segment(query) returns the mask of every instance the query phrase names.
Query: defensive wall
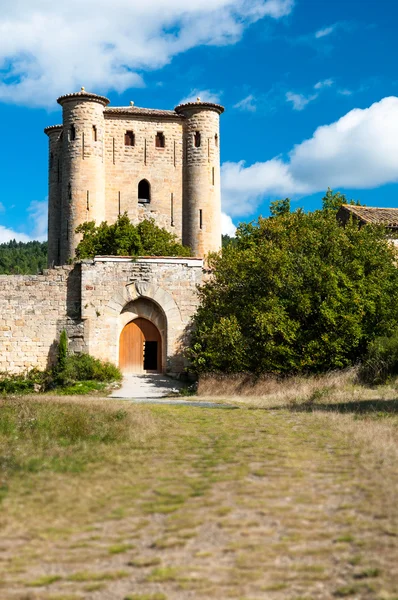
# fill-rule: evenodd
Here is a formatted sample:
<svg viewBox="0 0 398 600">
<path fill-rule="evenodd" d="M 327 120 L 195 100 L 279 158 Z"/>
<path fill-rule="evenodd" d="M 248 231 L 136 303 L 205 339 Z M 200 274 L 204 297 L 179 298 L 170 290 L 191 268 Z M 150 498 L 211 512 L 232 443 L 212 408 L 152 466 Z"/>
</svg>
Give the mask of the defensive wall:
<svg viewBox="0 0 398 600">
<path fill-rule="evenodd" d="M 161 334 L 162 344 L 162 359 L 161 370 L 170 374 L 178 374 L 182 372 L 186 364 L 182 351 L 186 346 L 190 328 L 190 322 L 198 304 L 197 285 L 203 281 L 203 260 L 199 258 L 178 258 L 146 257 L 133 259 L 125 257 L 98 257 L 92 261 L 84 261 L 71 266 L 62 266 L 47 270 L 41 275 L 0 275 L 0 372 L 21 373 L 33 367 L 44 369 L 55 360 L 60 332 L 65 328 L 69 341 L 69 347 L 72 352 L 88 351 L 92 356 L 119 364 L 119 339 L 124 326 L 139 316 L 155 324 Z"/>
</svg>

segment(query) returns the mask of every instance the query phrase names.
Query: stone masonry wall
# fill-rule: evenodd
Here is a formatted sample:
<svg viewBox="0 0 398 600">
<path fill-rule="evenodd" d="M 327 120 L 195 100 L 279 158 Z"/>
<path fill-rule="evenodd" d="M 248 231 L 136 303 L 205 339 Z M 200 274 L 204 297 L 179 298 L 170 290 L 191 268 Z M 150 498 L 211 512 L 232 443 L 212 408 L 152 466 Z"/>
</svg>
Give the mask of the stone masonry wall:
<svg viewBox="0 0 398 600">
<path fill-rule="evenodd" d="M 45 271 L 43 275 L 21 276 L 0 275 L 0 372 L 21 373 L 33 367 L 44 369 L 55 360 L 60 332 L 66 328 L 69 340 L 69 347 L 72 352 L 85 351 L 100 359 L 106 359 L 118 365 L 119 359 L 119 340 L 122 329 L 130 321 L 138 317 L 148 318 L 157 326 L 161 334 L 163 352 L 162 369 L 171 373 L 180 373 L 186 364 L 182 352 L 189 335 L 189 322 L 198 305 L 197 286 L 202 280 L 202 260 L 191 258 L 140 258 L 134 261 L 117 257 L 110 257 L 71 266 L 56 267 Z"/>
<path fill-rule="evenodd" d="M 186 363 L 182 355 L 183 346 L 188 342 L 190 320 L 198 305 L 197 286 L 202 282 L 203 264 L 202 259 L 162 258 L 141 258 L 133 262 L 127 259 L 95 259 L 96 263 L 82 263 L 82 318 L 86 320 L 86 342 L 89 353 L 101 359 L 107 359 L 117 364 L 119 360 L 119 338 L 123 327 L 137 316 L 147 318 L 156 324 L 162 334 L 163 354 L 163 370 L 173 373 L 180 373 Z"/>
<path fill-rule="evenodd" d="M 140 118 L 139 116 L 125 117 L 105 114 L 106 220 L 114 223 L 119 213 L 127 212 L 133 222 L 149 217 L 154 218 L 157 224 L 182 238 L 182 164 L 183 160 L 182 149 L 183 142 L 182 119 L 161 119 L 154 117 Z M 138 203 L 138 184 L 143 179 L 147 179 L 151 188 L 151 202 L 147 205 Z M 132 131 L 135 136 L 135 146 L 125 146 L 125 131 Z M 155 141 L 157 132 L 163 132 L 165 139 L 165 148 L 156 148 Z"/>
<path fill-rule="evenodd" d="M 13 275 L 0 275 L 0 371 L 8 371 L 12 373 L 24 372 L 33 367 L 44 369 L 56 356 L 56 343 L 62 329 L 67 329 L 71 351 L 84 351 L 83 324 L 80 318 L 80 265 L 60 267 L 46 271 L 41 275 L 29 276 Z"/>
</svg>

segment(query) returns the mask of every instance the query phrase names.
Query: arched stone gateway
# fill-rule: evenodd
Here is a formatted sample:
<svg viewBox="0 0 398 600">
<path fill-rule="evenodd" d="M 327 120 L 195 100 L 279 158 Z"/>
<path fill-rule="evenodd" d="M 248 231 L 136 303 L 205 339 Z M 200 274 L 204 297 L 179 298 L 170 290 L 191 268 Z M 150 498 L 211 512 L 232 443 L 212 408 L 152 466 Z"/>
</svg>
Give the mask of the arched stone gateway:
<svg viewBox="0 0 398 600">
<path fill-rule="evenodd" d="M 144 318 L 139 317 L 125 325 L 120 336 L 119 349 L 119 366 L 124 374 L 133 373 L 157 373 L 162 371 L 162 342 L 161 335 L 157 327 L 150 321 Z"/>
</svg>

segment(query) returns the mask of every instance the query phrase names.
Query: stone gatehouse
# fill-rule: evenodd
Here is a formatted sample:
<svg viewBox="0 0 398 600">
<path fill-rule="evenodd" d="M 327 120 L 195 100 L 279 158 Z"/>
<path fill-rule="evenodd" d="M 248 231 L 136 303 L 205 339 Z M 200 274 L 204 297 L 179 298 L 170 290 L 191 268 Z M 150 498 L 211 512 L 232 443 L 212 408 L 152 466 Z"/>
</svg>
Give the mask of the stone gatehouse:
<svg viewBox="0 0 398 600">
<path fill-rule="evenodd" d="M 124 372 L 165 372 L 172 375 L 182 373 L 186 363 L 182 352 L 186 343 L 191 318 L 197 306 L 196 286 L 202 282 L 203 260 L 199 258 L 147 258 L 99 257 L 94 260 L 47 270 L 42 275 L 22 276 L 0 276 L 0 371 L 19 373 L 34 367 L 43 369 L 54 361 L 60 332 L 66 329 L 71 352 L 85 351 L 98 358 L 108 360 L 120 366 Z"/>
</svg>

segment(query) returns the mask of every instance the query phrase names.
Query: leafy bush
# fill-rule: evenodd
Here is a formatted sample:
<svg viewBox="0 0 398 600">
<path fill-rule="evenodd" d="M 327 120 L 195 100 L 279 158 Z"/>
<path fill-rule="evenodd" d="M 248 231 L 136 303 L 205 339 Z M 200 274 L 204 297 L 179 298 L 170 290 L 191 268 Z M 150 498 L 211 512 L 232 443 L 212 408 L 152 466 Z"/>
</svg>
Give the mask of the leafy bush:
<svg viewBox="0 0 398 600">
<path fill-rule="evenodd" d="M 368 352 L 359 370 L 359 376 L 362 381 L 372 384 L 384 384 L 391 378 L 398 375 L 398 329 L 390 336 L 384 336 L 375 338 L 369 345 Z"/>
<path fill-rule="evenodd" d="M 15 375 L 7 373 L 0 373 L 0 393 L 4 394 L 27 394 L 32 393 L 43 386 L 48 375 L 44 372 L 41 372 L 36 369 L 32 369 L 25 374 L 21 374 Z"/>
<path fill-rule="evenodd" d="M 285 206 L 281 212 L 267 219 L 260 217 L 257 222 L 239 224 L 235 244 L 229 244 L 219 253 L 211 255 L 209 263 L 214 275 L 200 289 L 200 305 L 195 316 L 191 346 L 188 353 L 193 369 L 198 373 L 210 372 L 291 374 L 296 373 L 318 373 L 350 367 L 362 359 L 369 345 L 376 337 L 386 335 L 398 327 L 398 270 L 396 266 L 396 251 L 386 238 L 384 228 L 372 226 L 360 227 L 353 219 L 343 226 L 336 220 L 336 211 L 327 206 L 322 210 L 307 214 L 300 210 L 290 213 Z"/>
<path fill-rule="evenodd" d="M 181 244 L 175 235 L 162 228 L 158 227 L 153 219 L 146 219 L 136 225 L 130 222 L 127 213 L 120 215 L 115 223 L 110 225 L 104 222 L 97 226 L 94 221 L 81 224 L 76 230 L 77 233 L 82 233 L 83 237 L 76 249 L 76 259 L 92 258 L 97 255 L 142 256 L 148 255 L 157 256 L 190 256 L 191 252 L 189 248 Z"/>
<path fill-rule="evenodd" d="M 119 369 L 111 363 L 106 361 L 101 361 L 88 354 L 81 353 L 79 354 L 73 354 L 66 357 L 65 363 L 62 369 L 55 368 L 55 382 L 59 385 L 70 385 L 76 382 L 87 381 L 95 381 L 104 382 L 119 381 L 123 378 Z"/>
</svg>

